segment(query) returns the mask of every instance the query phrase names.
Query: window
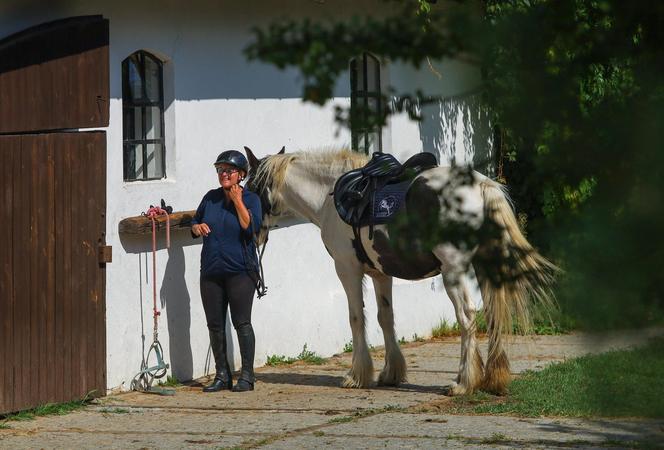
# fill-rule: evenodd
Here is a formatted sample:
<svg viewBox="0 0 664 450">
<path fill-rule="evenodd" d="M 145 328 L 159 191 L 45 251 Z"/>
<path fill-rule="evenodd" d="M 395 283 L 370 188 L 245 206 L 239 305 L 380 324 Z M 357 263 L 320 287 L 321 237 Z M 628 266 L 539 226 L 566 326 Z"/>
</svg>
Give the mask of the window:
<svg viewBox="0 0 664 450">
<path fill-rule="evenodd" d="M 352 145 L 354 149 L 368 154 L 377 151 L 382 151 L 382 140 L 380 123 L 382 114 L 382 101 L 380 85 L 380 64 L 377 58 L 364 52 L 361 56 L 352 59 L 350 63 L 351 95 L 351 129 Z"/>
<path fill-rule="evenodd" d="M 123 125 L 123 157 L 124 181 L 160 179 L 165 177 L 164 112 L 163 79 L 163 62 L 146 51 L 137 51 L 124 60 L 122 65 Z"/>
</svg>

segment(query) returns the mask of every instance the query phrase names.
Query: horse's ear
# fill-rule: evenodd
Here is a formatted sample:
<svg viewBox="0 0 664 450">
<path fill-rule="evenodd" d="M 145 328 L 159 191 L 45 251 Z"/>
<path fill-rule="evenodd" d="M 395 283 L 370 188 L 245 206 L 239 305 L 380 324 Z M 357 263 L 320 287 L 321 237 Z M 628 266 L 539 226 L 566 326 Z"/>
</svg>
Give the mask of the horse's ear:
<svg viewBox="0 0 664 450">
<path fill-rule="evenodd" d="M 253 153 L 250 148 L 244 146 L 245 152 L 247 155 L 250 166 L 251 171 L 254 172 L 258 167 L 260 162 L 259 161 Z"/>
<path fill-rule="evenodd" d="M 282 149 L 276 154 L 280 154 L 280 155 L 285 153 L 285 146 L 282 146 Z"/>
</svg>

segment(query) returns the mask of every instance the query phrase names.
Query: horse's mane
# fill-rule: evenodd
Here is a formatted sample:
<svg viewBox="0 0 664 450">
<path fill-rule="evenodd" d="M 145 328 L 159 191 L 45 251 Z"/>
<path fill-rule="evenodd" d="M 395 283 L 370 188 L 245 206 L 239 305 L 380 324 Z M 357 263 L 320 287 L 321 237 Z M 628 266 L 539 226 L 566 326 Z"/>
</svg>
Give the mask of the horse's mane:
<svg viewBox="0 0 664 450">
<path fill-rule="evenodd" d="M 345 149 L 328 149 L 320 151 L 302 151 L 286 154 L 279 154 L 270 156 L 262 163 L 254 176 L 256 183 L 263 186 L 270 182 L 272 189 L 279 190 L 283 185 L 285 178 L 287 168 L 295 161 L 302 162 L 307 165 L 307 169 L 310 173 L 322 176 L 329 176 L 332 174 L 338 176 L 345 172 L 365 165 L 368 161 L 367 155 L 344 148 Z"/>
</svg>

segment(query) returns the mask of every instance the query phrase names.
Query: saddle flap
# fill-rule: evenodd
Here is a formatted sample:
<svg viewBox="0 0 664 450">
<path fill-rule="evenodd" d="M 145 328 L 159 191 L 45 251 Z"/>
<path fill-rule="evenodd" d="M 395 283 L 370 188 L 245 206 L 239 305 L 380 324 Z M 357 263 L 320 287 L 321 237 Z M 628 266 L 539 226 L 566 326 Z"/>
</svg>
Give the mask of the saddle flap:
<svg viewBox="0 0 664 450">
<path fill-rule="evenodd" d="M 374 218 L 367 218 L 371 223 L 378 224 L 388 223 L 405 205 L 406 192 L 407 192 L 412 180 L 408 180 L 386 185 L 374 193 L 372 213 Z"/>
</svg>

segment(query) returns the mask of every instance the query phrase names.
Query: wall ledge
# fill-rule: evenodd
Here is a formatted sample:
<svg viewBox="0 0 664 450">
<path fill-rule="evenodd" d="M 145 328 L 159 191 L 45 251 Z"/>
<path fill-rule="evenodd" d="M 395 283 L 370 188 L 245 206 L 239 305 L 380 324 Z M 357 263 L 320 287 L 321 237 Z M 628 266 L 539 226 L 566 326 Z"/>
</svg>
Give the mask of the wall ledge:
<svg viewBox="0 0 664 450">
<path fill-rule="evenodd" d="M 121 220 L 118 225 L 118 229 L 119 233 L 134 234 L 147 234 L 152 232 L 152 220 L 146 216 L 141 215 L 126 218 Z M 196 210 L 183 211 L 173 212 L 170 216 L 170 230 L 177 230 L 190 229 L 192 220 Z M 156 231 L 166 230 L 167 222 L 166 216 L 158 216 L 156 219 Z"/>
</svg>

